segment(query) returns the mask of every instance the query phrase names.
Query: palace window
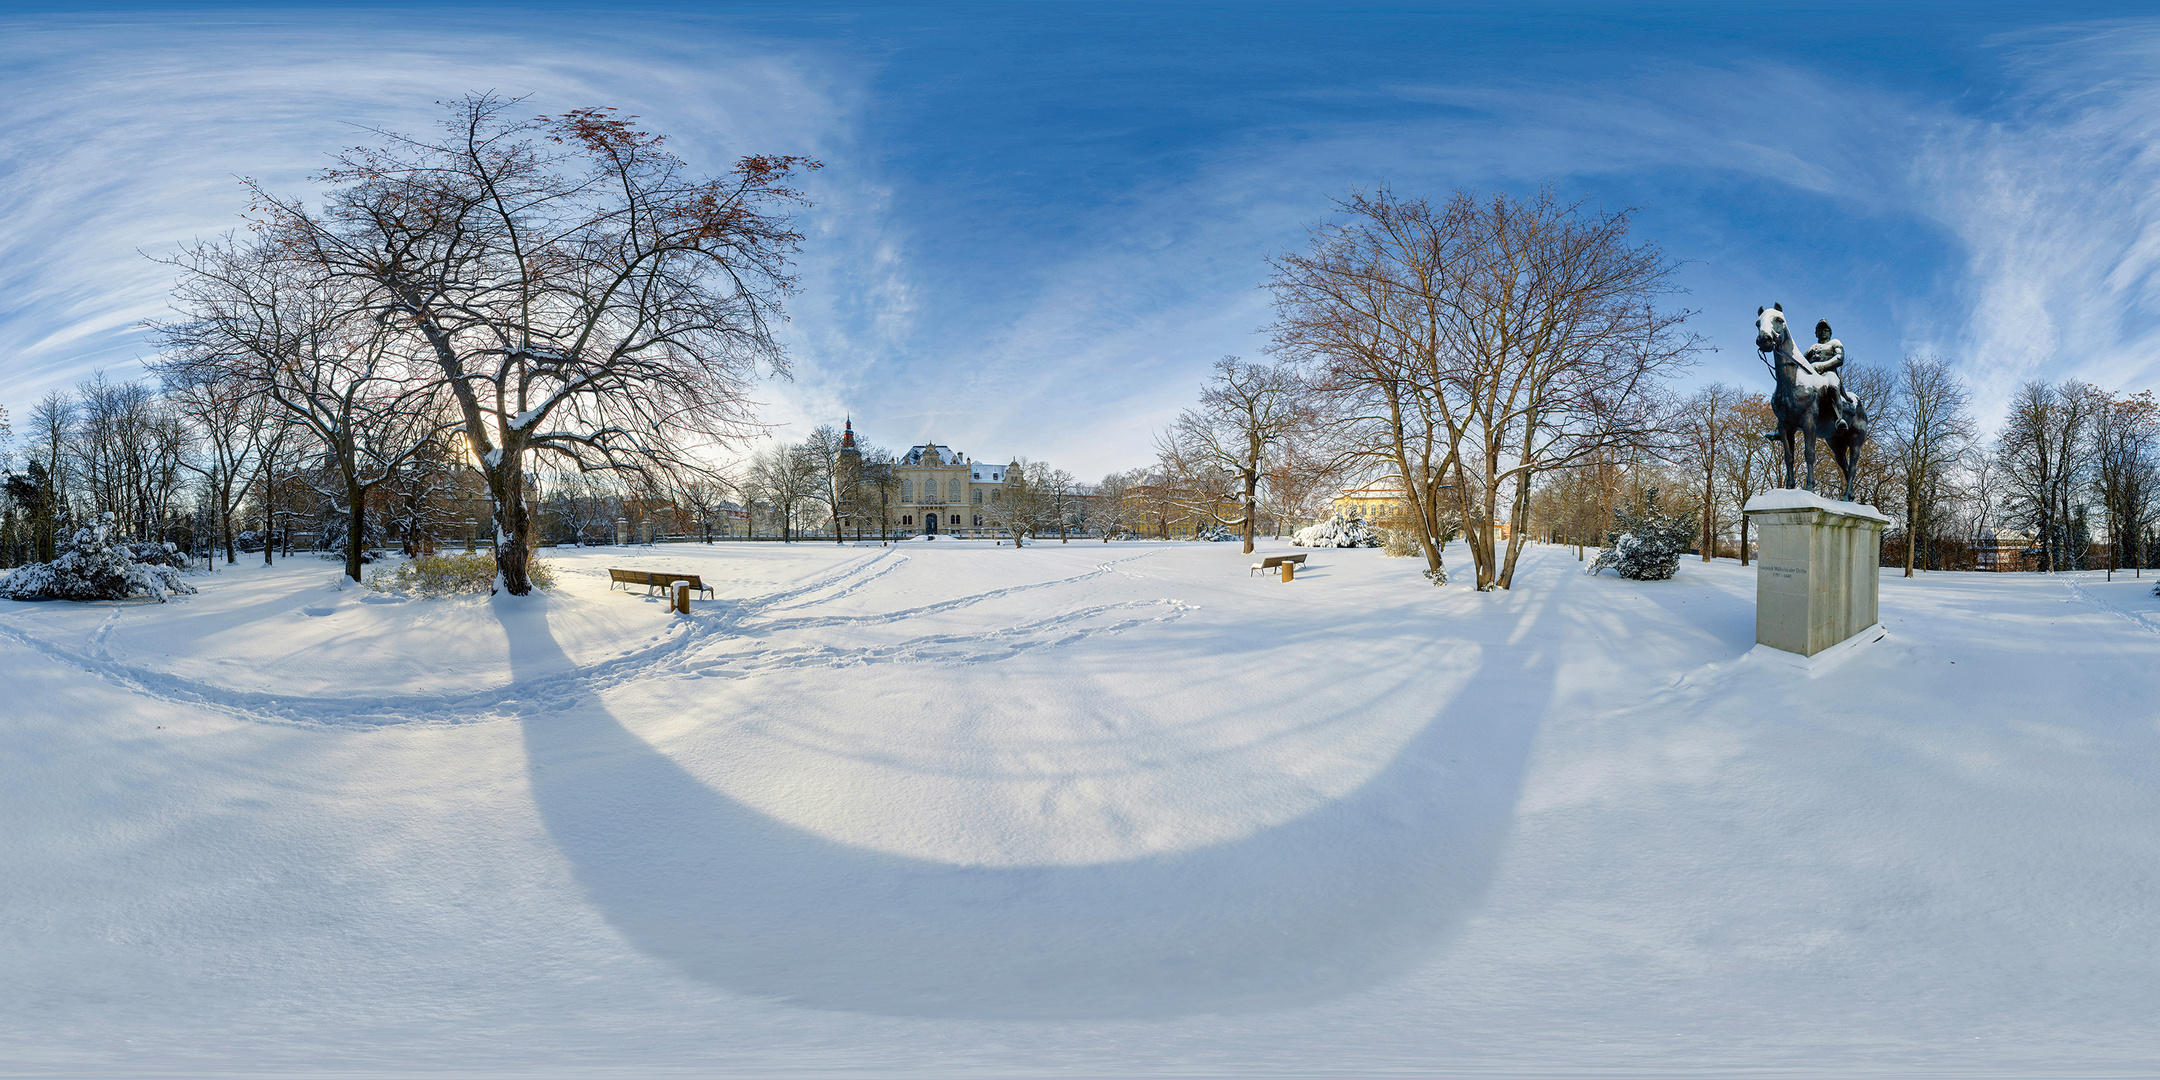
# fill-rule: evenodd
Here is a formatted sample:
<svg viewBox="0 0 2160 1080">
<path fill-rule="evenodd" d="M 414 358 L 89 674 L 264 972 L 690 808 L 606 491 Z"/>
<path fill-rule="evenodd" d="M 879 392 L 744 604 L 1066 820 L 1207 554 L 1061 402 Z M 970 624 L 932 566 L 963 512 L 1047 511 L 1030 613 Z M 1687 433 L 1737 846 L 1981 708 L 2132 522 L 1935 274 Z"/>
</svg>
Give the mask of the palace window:
<svg viewBox="0 0 2160 1080">
<path fill-rule="evenodd" d="M 974 515 L 973 522 L 974 526 L 980 527 L 984 524 L 982 515 L 978 514 Z"/>
<path fill-rule="evenodd" d="M 904 503 L 914 503 L 914 488 L 913 481 L 904 479 L 901 486 L 901 501 Z"/>
<path fill-rule="evenodd" d="M 994 504 L 998 502 L 1000 498 L 1000 494 L 998 489 L 992 489 L 990 496 L 990 502 Z"/>
<path fill-rule="evenodd" d="M 972 503 L 980 506 L 983 502 L 983 493 L 981 489 L 977 488 L 972 490 Z"/>
<path fill-rule="evenodd" d="M 957 514 L 952 514 L 950 517 L 950 525 L 955 526 L 959 526 L 961 523 L 961 515 Z"/>
<path fill-rule="evenodd" d="M 950 479 L 947 484 L 948 497 L 947 502 L 958 503 L 961 501 L 960 490 L 960 482 L 956 479 Z M 956 518 L 955 524 L 958 523 Z"/>
<path fill-rule="evenodd" d="M 900 523 L 904 526 L 913 526 L 913 515 L 903 515 Z"/>
</svg>

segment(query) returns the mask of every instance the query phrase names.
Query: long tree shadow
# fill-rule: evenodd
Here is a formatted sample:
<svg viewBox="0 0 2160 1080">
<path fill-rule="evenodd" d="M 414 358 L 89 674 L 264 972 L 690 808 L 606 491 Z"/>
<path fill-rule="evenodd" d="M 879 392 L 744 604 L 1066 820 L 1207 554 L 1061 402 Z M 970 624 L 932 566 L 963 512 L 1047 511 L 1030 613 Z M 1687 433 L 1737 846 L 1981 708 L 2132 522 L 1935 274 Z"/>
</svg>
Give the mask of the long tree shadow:
<svg viewBox="0 0 2160 1080">
<path fill-rule="evenodd" d="M 1386 980 L 1427 954 L 1487 889 L 1507 834 L 1532 738 L 1555 684 L 1553 650 L 1535 642 L 1487 647 L 1478 672 L 1452 700 L 1433 702 L 1433 717 L 1388 766 L 1354 793 L 1303 817 L 1215 847 L 1101 865 L 970 868 L 845 846 L 765 816 L 708 787 L 624 727 L 589 693 L 522 721 L 532 793 L 547 828 L 600 913 L 637 948 L 698 978 L 734 991 L 819 1008 L 891 1015 L 987 1018 L 1153 1017 L 1278 1009 L 1332 998 Z M 548 629 L 544 599 L 497 605 L 516 670 L 554 670 L 562 652 Z M 1532 623 L 1552 601 L 1519 596 Z"/>
</svg>

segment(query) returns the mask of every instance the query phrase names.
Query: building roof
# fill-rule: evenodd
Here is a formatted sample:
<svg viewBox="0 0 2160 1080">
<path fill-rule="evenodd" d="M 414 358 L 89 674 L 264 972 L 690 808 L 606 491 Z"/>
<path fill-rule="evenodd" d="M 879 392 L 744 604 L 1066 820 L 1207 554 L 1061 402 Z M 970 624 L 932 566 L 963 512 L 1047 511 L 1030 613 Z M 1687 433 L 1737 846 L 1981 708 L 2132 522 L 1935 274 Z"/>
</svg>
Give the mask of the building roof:
<svg viewBox="0 0 2160 1080">
<path fill-rule="evenodd" d="M 912 466 L 926 464 L 924 458 L 931 455 L 927 452 L 935 451 L 935 456 L 940 464 L 958 464 L 965 460 L 965 455 L 960 454 L 947 447 L 937 444 L 923 444 L 912 447 L 898 464 Z"/>
<path fill-rule="evenodd" d="M 1371 483 L 1356 489 L 1339 492 L 1334 498 L 1339 499 L 1391 499 L 1398 500 L 1405 497 L 1398 480 L 1391 478 Z"/>
<path fill-rule="evenodd" d="M 991 483 L 1003 483 L 1008 466 L 992 464 L 971 463 L 971 480 L 976 482 Z"/>
</svg>

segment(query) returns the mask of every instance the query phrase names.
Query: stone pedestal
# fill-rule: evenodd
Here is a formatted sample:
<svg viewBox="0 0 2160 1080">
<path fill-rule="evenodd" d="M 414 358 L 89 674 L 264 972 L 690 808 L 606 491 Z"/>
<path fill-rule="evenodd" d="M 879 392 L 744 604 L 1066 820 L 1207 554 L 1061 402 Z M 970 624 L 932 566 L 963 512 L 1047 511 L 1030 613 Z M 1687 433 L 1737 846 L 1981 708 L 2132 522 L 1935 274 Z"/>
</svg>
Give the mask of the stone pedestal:
<svg viewBox="0 0 2160 1080">
<path fill-rule="evenodd" d="M 1888 518 L 1872 506 L 1824 498 L 1806 490 L 1780 489 L 1752 498 L 1743 509 L 1758 536 L 1757 643 L 1809 658 L 1879 625 L 1878 608 L 1880 537 Z"/>
</svg>

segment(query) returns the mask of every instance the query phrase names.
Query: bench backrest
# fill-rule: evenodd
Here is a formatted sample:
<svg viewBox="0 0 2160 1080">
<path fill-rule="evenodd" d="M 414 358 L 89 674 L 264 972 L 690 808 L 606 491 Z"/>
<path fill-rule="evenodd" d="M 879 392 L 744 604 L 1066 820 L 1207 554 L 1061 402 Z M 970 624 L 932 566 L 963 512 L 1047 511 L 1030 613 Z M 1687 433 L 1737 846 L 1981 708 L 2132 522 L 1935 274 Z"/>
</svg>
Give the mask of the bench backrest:
<svg viewBox="0 0 2160 1080">
<path fill-rule="evenodd" d="M 657 585 L 665 585 L 675 581 L 687 581 L 695 590 L 704 588 L 698 575 L 690 574 L 627 570 L 610 568 L 611 581 L 636 584 Z"/>
</svg>

